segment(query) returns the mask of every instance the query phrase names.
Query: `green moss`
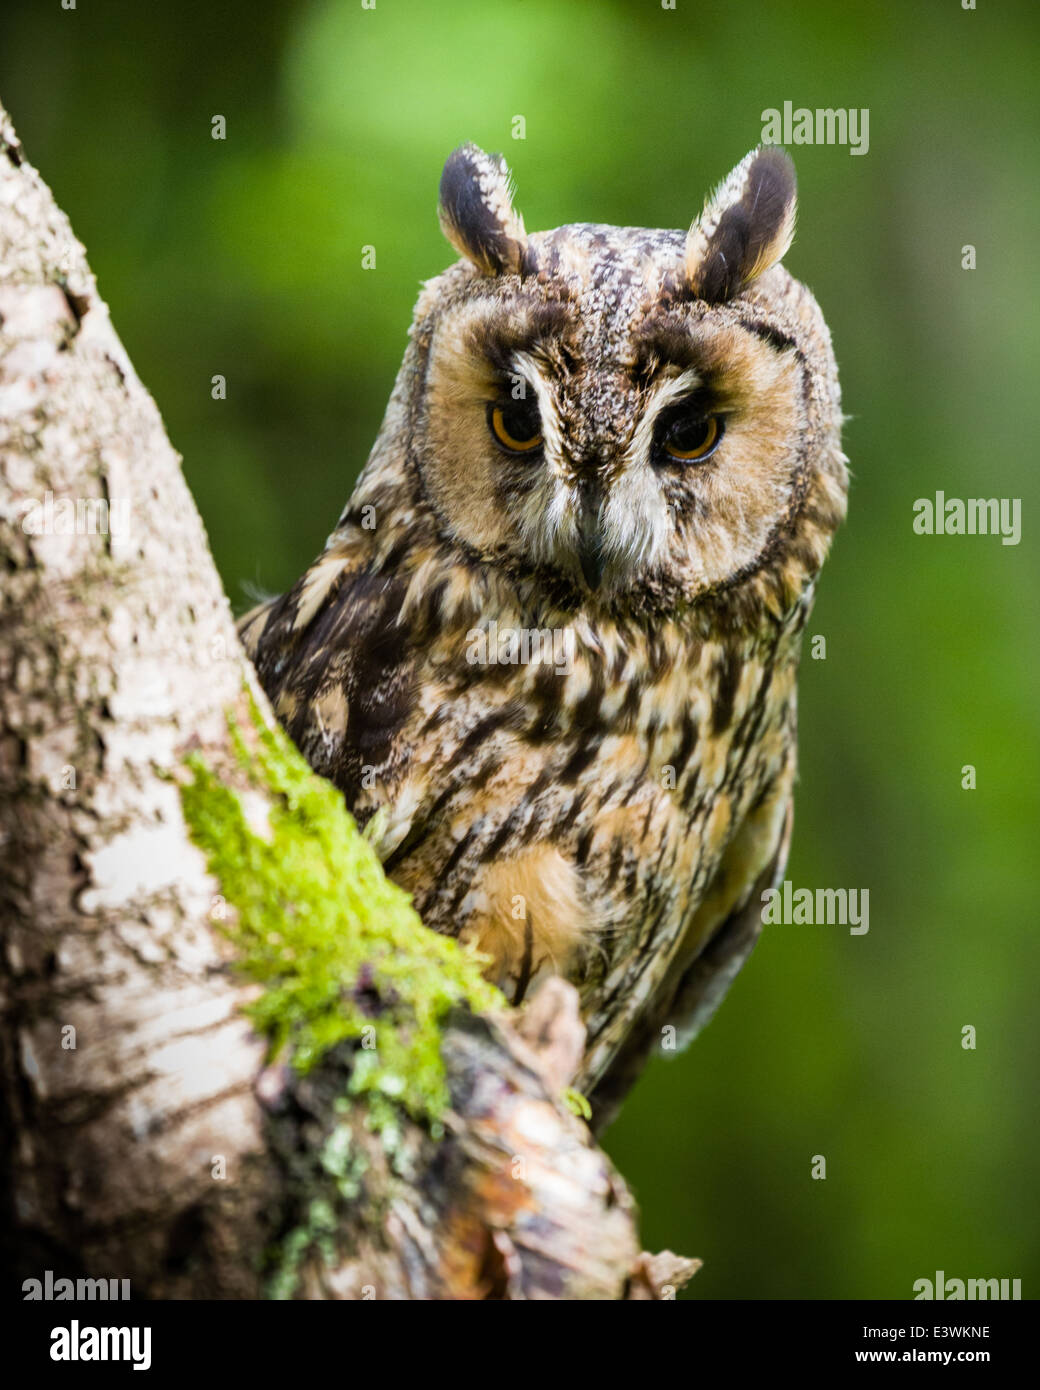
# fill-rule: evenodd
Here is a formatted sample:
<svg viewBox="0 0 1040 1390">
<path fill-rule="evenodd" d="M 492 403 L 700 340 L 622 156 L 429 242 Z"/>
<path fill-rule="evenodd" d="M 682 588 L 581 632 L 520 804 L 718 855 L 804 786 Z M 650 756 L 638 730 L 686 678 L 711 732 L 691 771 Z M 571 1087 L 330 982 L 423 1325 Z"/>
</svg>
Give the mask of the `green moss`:
<svg viewBox="0 0 1040 1390">
<path fill-rule="evenodd" d="M 293 1229 L 285 1238 L 275 1253 L 275 1270 L 267 1282 L 266 1289 L 268 1297 L 274 1300 L 290 1300 L 296 1290 L 301 1264 L 310 1251 L 316 1248 L 329 1266 L 336 1260 L 337 1215 L 331 1203 L 323 1197 L 318 1197 L 310 1202 L 304 1223 Z"/>
<path fill-rule="evenodd" d="M 240 797 L 196 754 L 187 759 L 192 779 L 180 789 L 186 822 L 236 916 L 225 928 L 238 949 L 241 972 L 264 988 L 248 1011 L 257 1029 L 269 1039 L 272 1054 L 287 1058 L 300 1073 L 307 1072 L 330 1049 L 349 1040 L 358 1044 L 349 1084 L 352 1094 L 368 1093 L 374 1122 L 391 1140 L 397 1107 L 434 1126 L 448 1099 L 440 1047 L 440 1022 L 450 1008 L 464 1003 L 477 1012 L 503 1008 L 503 997 L 482 978 L 478 958 L 423 926 L 406 893 L 387 879 L 371 843 L 358 829 L 336 788 L 313 773 L 282 730 L 266 727 L 255 707 L 251 716 L 256 735 L 248 744 L 235 720 L 230 721 L 233 744 L 242 769 L 270 804 L 266 831 L 251 826 Z M 323 1157 L 329 1177 L 350 1189 L 358 1175 L 338 1170 L 335 1143 Z"/>
<path fill-rule="evenodd" d="M 592 1116 L 592 1111 L 590 1103 L 583 1093 L 572 1087 L 567 1087 L 562 1091 L 561 1096 L 563 1102 L 573 1114 L 589 1122 Z"/>
</svg>

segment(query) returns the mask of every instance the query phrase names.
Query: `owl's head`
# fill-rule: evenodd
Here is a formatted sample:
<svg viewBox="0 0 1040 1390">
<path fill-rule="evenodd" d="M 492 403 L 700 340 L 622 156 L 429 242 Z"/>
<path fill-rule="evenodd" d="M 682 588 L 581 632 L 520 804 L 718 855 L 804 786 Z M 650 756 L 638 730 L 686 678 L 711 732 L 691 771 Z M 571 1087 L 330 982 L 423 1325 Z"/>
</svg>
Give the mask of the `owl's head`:
<svg viewBox="0 0 1040 1390">
<path fill-rule="evenodd" d="M 814 299 L 779 264 L 793 239 L 796 183 L 788 156 L 772 147 L 753 150 L 717 189 L 687 232 L 578 224 L 529 235 L 513 205 L 510 175 L 503 159 L 466 144 L 448 158 L 440 185 L 440 225 L 463 260 L 425 286 L 417 307 L 404 394 L 399 382 L 396 420 L 411 475 L 443 541 L 519 584 L 530 583 L 565 607 L 673 609 L 755 582 L 774 593 L 773 608 L 783 607 L 816 573 L 845 507 L 846 469 L 839 445 L 840 403 L 829 333 Z"/>
</svg>

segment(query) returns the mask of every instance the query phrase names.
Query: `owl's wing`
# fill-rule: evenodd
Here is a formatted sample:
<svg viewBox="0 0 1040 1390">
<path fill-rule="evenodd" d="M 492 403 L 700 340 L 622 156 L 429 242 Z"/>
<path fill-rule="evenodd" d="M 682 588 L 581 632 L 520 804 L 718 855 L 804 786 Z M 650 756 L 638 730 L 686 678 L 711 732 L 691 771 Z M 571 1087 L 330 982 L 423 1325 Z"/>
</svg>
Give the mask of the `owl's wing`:
<svg viewBox="0 0 1040 1390">
<path fill-rule="evenodd" d="M 684 1043 L 691 1041 L 710 1021 L 733 980 L 755 945 L 762 930 L 762 894 L 782 882 L 789 854 L 793 822 L 793 802 L 789 798 L 781 825 L 780 836 L 772 859 L 753 886 L 745 904 L 729 916 L 706 943 L 703 949 L 681 977 L 669 1016 L 679 1029 Z"/>
<path fill-rule="evenodd" d="M 675 978 L 667 979 L 654 1004 L 635 1024 L 588 1097 L 593 1110 L 593 1128 L 598 1134 L 611 1123 L 629 1090 L 642 1071 L 654 1046 L 660 1043 L 662 1027 L 670 1023 L 678 1029 L 684 1046 L 707 1025 L 757 942 L 762 930 L 762 893 L 782 882 L 789 852 L 793 819 L 793 802 L 788 798 L 778 841 L 769 864 L 753 884 L 747 898 L 714 930 L 692 962 Z"/>
<path fill-rule="evenodd" d="M 361 790 L 372 785 L 370 770 L 384 770 L 392 760 L 415 701 L 415 648 L 409 626 L 401 620 L 405 584 L 394 575 L 374 574 L 353 555 L 328 551 L 315 562 L 290 591 L 253 609 L 239 620 L 238 631 L 278 718 L 313 769 L 339 787 L 356 815 L 375 809 Z"/>
</svg>

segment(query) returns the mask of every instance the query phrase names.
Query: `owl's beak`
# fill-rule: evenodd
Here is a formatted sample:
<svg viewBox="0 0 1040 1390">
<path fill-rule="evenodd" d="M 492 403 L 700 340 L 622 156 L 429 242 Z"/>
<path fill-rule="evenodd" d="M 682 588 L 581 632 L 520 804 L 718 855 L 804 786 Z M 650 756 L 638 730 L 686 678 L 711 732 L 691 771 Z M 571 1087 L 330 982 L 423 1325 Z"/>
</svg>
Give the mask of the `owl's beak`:
<svg viewBox="0 0 1040 1390">
<path fill-rule="evenodd" d="M 594 591 L 598 590 L 603 577 L 604 563 L 601 548 L 597 539 L 594 544 L 586 545 L 583 539 L 579 552 L 580 567 L 584 578 L 590 590 Z"/>
<path fill-rule="evenodd" d="M 583 491 L 579 519 L 578 554 L 580 567 L 586 583 L 591 591 L 597 591 L 601 583 L 605 566 L 601 520 L 602 491 L 598 484 L 593 483 Z"/>
</svg>

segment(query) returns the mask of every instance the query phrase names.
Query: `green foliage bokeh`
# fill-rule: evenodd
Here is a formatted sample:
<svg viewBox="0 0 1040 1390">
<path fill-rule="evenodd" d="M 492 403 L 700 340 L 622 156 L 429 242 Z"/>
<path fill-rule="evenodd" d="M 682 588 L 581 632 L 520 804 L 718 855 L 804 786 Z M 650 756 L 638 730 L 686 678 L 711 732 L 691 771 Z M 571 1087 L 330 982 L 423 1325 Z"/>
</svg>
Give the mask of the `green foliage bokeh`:
<svg viewBox="0 0 1040 1390">
<path fill-rule="evenodd" d="M 787 264 L 814 289 L 832 326 L 842 378 L 853 479 L 849 518 L 826 569 L 810 631 L 827 637 L 826 661 L 804 661 L 801 683 L 801 772 L 790 877 L 796 885 L 870 889 L 870 933 L 856 938 L 836 927 L 772 927 L 709 1029 L 683 1057 L 653 1062 L 606 1141 L 642 1204 L 645 1244 L 704 1257 L 691 1297 L 909 1297 L 919 1277 L 1019 1277 L 1027 1299 L 1038 1292 L 1036 1062 L 1038 742 L 1037 355 L 1040 333 L 1032 271 L 1040 202 L 1035 163 L 1037 10 L 1026 3 L 768 3 L 545 0 L 395 0 L 202 5 L 7 1 L 0 47 L 0 91 L 26 147 L 84 241 L 116 324 L 180 451 L 232 600 L 244 607 L 244 582 L 282 590 L 322 547 L 372 442 L 399 361 L 418 284 L 453 259 L 436 226 L 436 185 L 445 155 L 465 138 L 507 153 L 529 228 L 579 220 L 684 227 L 708 190 L 760 137 L 765 107 L 869 107 L 870 151 L 796 146 L 800 229 Z M 915 536 L 912 502 L 935 494 L 1022 498 L 1023 539 Z M 211 400 L 210 378 L 227 376 L 228 400 Z M 978 790 L 961 790 L 961 767 L 977 766 Z M 810 1180 L 814 1154 L 827 1157 L 827 1181 Z M 227 140 L 209 138 L 214 114 L 227 117 Z M 962 270 L 961 247 L 977 246 L 978 269 Z M 362 270 L 363 245 L 376 247 L 377 269 Z M 977 1028 L 977 1050 L 960 1046 L 966 1024 Z M 526 118 L 526 139 L 512 140 L 514 116 Z"/>
</svg>

